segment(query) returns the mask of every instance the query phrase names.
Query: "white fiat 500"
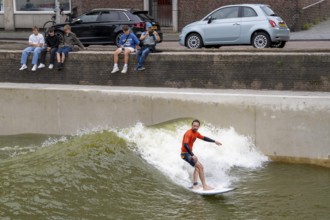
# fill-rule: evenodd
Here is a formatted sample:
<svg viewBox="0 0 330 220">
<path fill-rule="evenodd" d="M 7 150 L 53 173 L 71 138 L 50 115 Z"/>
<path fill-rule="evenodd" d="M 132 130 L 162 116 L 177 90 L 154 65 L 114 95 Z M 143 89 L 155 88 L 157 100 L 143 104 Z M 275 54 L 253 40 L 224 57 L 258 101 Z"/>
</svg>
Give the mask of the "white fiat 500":
<svg viewBox="0 0 330 220">
<path fill-rule="evenodd" d="M 190 24 L 183 28 L 179 38 L 179 44 L 190 48 L 213 47 L 219 47 L 225 45 L 251 45 L 256 48 L 265 48 L 272 47 L 283 48 L 288 40 L 290 39 L 290 31 L 286 24 L 268 5 L 258 4 L 242 4 L 238 5 L 230 5 L 219 8 L 213 11 L 201 20 Z"/>
</svg>

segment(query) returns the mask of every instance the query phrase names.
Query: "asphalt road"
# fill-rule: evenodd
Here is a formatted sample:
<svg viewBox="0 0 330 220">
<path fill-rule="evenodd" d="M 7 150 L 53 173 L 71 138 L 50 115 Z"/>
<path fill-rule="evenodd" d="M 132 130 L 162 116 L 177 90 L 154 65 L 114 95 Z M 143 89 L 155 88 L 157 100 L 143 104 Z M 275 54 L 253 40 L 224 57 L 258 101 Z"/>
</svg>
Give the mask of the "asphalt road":
<svg viewBox="0 0 330 220">
<path fill-rule="evenodd" d="M 262 49 L 256 49 L 251 46 L 223 46 L 218 49 L 212 48 L 208 49 L 202 48 L 204 49 L 199 49 L 191 50 L 179 45 L 178 42 L 173 41 L 169 41 L 163 42 L 157 45 L 157 49 L 161 51 L 192 51 L 196 52 L 201 51 L 250 51 L 279 51 L 288 52 L 292 51 L 321 52 L 330 52 L 330 41 L 322 40 L 324 41 L 288 41 L 284 49 L 276 49 L 272 48 Z M 0 40 L 0 50 L 21 50 L 27 47 L 27 41 L 7 40 Z M 87 51 L 113 51 L 115 48 L 115 46 L 109 45 L 93 45 L 88 47 L 87 46 Z"/>
</svg>

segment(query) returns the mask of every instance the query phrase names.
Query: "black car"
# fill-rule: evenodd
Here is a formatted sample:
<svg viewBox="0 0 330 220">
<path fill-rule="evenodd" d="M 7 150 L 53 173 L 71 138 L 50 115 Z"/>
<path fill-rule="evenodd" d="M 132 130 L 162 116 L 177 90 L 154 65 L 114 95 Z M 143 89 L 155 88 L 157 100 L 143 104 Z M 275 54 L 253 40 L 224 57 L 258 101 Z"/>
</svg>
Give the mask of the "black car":
<svg viewBox="0 0 330 220">
<path fill-rule="evenodd" d="M 162 41 L 162 34 L 159 22 L 155 21 L 148 13 L 148 11 L 144 11 L 132 9 L 122 9 L 102 8 L 94 9 L 87 13 L 80 16 L 69 23 L 65 23 L 54 25 L 55 30 L 55 34 L 63 36 L 64 31 L 63 28 L 66 24 L 70 25 L 73 33 L 75 33 L 80 40 L 85 46 L 94 45 L 109 45 L 107 44 L 117 45 L 120 37 L 123 33 L 122 28 L 123 25 L 128 25 L 130 28 L 137 36 L 139 38 L 141 34 L 145 31 L 146 22 L 150 22 L 152 24 L 152 28 L 157 31 Z"/>
</svg>

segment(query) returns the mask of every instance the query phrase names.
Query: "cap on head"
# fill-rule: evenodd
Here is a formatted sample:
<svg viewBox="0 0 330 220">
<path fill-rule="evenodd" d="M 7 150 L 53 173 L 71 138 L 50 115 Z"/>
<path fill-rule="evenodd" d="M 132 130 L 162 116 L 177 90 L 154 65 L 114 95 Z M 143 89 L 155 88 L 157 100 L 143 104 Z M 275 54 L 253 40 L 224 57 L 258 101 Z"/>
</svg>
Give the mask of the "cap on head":
<svg viewBox="0 0 330 220">
<path fill-rule="evenodd" d="M 146 22 L 146 26 L 147 28 L 151 28 L 152 26 L 153 25 L 149 22 Z"/>
</svg>

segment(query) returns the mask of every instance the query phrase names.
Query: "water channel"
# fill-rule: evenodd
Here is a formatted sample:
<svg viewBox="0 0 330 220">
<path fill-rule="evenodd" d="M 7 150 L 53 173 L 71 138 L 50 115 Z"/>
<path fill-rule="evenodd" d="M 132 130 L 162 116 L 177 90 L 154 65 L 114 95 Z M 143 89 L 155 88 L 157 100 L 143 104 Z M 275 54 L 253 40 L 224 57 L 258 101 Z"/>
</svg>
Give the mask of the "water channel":
<svg viewBox="0 0 330 220">
<path fill-rule="evenodd" d="M 199 196 L 187 190 L 191 183 L 192 168 L 179 157 L 182 134 L 189 128 L 190 120 L 182 119 L 147 127 L 139 123 L 132 127 L 123 129 L 104 128 L 91 131 L 81 131 L 69 136 L 26 134 L 0 137 L 0 219 L 206 219 L 330 219 L 330 174 L 329 169 L 316 166 L 287 164 L 272 162 L 255 147 L 250 138 L 237 133 L 234 128 L 221 128 L 208 124 L 203 124 L 200 131 L 203 135 L 220 139 L 223 143 L 221 147 L 202 141 L 196 140 L 194 151 L 204 165 L 208 184 L 215 186 L 229 186 L 237 189 L 221 196 Z"/>
</svg>

